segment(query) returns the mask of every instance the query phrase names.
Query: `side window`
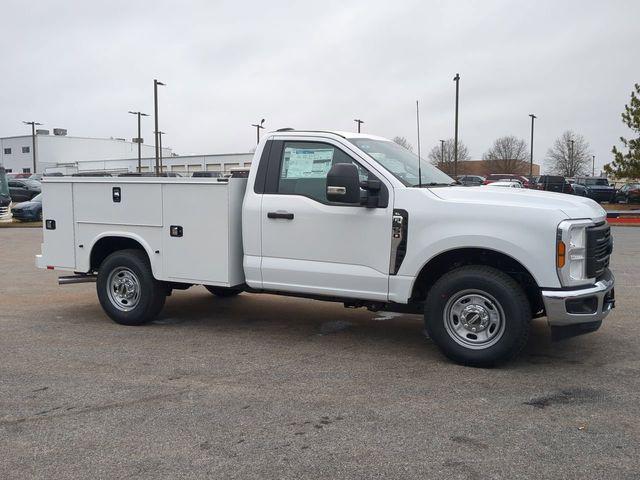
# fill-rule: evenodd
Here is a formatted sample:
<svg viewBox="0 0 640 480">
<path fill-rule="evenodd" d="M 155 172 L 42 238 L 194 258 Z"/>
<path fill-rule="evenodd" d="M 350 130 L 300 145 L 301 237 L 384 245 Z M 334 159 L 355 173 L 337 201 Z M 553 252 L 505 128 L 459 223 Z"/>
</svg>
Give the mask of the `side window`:
<svg viewBox="0 0 640 480">
<path fill-rule="evenodd" d="M 284 142 L 280 164 L 280 170 L 277 193 L 292 194 L 307 196 L 322 203 L 328 203 L 326 196 L 326 178 L 329 171 L 334 164 L 341 163 L 354 163 L 358 168 L 360 181 L 368 180 L 369 172 L 356 162 L 349 156 L 333 145 L 313 142 Z"/>
</svg>

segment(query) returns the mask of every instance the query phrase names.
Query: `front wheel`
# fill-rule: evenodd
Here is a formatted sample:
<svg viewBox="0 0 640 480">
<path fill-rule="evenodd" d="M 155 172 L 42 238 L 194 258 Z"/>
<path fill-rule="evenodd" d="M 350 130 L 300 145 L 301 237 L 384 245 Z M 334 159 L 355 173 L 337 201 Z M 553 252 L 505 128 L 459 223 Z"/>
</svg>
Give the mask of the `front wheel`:
<svg viewBox="0 0 640 480">
<path fill-rule="evenodd" d="M 451 271 L 442 276 L 433 286 L 429 292 L 425 303 L 425 326 L 429 336 L 446 356 L 456 362 L 466 365 L 485 367 L 497 365 L 514 357 L 522 350 L 528 338 L 531 318 L 530 306 L 526 295 L 518 283 L 506 274 L 494 268 L 485 266 L 464 266 Z"/>
<path fill-rule="evenodd" d="M 114 252 L 101 263 L 98 273 L 97 284 L 97 293 L 102 307 L 109 317 L 119 324 L 131 326 L 144 324 L 154 319 L 159 313 L 164 305 L 167 292 L 166 288 L 154 278 L 149 261 L 144 251 L 131 249 Z"/>
</svg>

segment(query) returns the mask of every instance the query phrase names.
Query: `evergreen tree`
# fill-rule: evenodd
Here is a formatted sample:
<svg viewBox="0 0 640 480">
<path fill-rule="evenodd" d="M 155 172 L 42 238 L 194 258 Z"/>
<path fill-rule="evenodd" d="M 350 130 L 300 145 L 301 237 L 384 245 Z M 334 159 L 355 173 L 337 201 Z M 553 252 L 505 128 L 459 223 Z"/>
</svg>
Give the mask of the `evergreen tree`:
<svg viewBox="0 0 640 480">
<path fill-rule="evenodd" d="M 625 106 L 625 111 L 621 114 L 623 123 L 629 127 L 638 137 L 630 140 L 621 136 L 620 140 L 628 152 L 624 153 L 615 146 L 613 146 L 614 161 L 604 166 L 604 169 L 607 174 L 612 174 L 618 178 L 626 178 L 633 179 L 640 178 L 640 84 L 635 84 L 635 90 L 631 94 L 631 100 L 629 104 Z"/>
</svg>

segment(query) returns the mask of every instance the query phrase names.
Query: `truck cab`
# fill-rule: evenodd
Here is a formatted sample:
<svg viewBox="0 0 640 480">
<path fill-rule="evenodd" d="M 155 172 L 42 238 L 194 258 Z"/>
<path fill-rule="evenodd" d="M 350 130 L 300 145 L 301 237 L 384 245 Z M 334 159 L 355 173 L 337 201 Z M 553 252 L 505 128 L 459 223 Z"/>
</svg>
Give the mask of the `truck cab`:
<svg viewBox="0 0 640 480">
<path fill-rule="evenodd" d="M 556 338 L 596 330 L 614 305 L 613 276 L 607 267 L 613 245 L 604 210 L 590 199 L 524 189 L 471 189 L 455 185 L 453 179 L 399 145 L 379 136 L 329 131 L 296 131 L 288 129 L 267 134 L 257 149 L 247 178 L 213 179 L 128 178 L 112 179 L 44 179 L 45 242 L 37 263 L 41 268 L 66 269 L 77 273 L 61 282 L 97 281 L 97 294 L 104 309 L 114 321 L 131 326 L 148 322 L 158 314 L 170 290 L 202 284 L 217 296 L 232 296 L 241 292 L 291 295 L 344 303 L 348 307 L 395 310 L 423 314 L 426 332 L 448 357 L 463 364 L 483 366 L 504 362 L 518 353 L 526 343 L 531 319 L 545 315 Z M 64 266 L 53 260 L 64 257 Z"/>
</svg>

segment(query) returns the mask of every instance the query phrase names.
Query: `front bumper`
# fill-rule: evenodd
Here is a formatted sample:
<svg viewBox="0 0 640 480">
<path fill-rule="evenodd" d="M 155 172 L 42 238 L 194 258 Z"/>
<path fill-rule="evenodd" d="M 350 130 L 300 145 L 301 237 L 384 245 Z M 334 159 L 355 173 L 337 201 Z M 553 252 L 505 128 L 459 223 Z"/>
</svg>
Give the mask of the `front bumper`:
<svg viewBox="0 0 640 480">
<path fill-rule="evenodd" d="M 590 190 L 587 196 L 595 201 L 599 202 L 610 201 L 615 198 L 615 191 L 611 190 L 612 191 L 604 190 Z"/>
<path fill-rule="evenodd" d="M 37 220 L 38 216 L 36 212 L 20 210 L 18 211 L 12 211 L 12 214 L 13 218 L 18 220 L 25 221 L 30 221 Z"/>
<path fill-rule="evenodd" d="M 611 271 L 607 269 L 601 279 L 593 285 L 576 290 L 542 290 L 542 296 L 549 325 L 553 327 L 564 327 L 575 326 L 596 327 L 589 330 L 597 329 L 600 323 L 615 306 L 614 285 L 615 279 Z"/>
</svg>

